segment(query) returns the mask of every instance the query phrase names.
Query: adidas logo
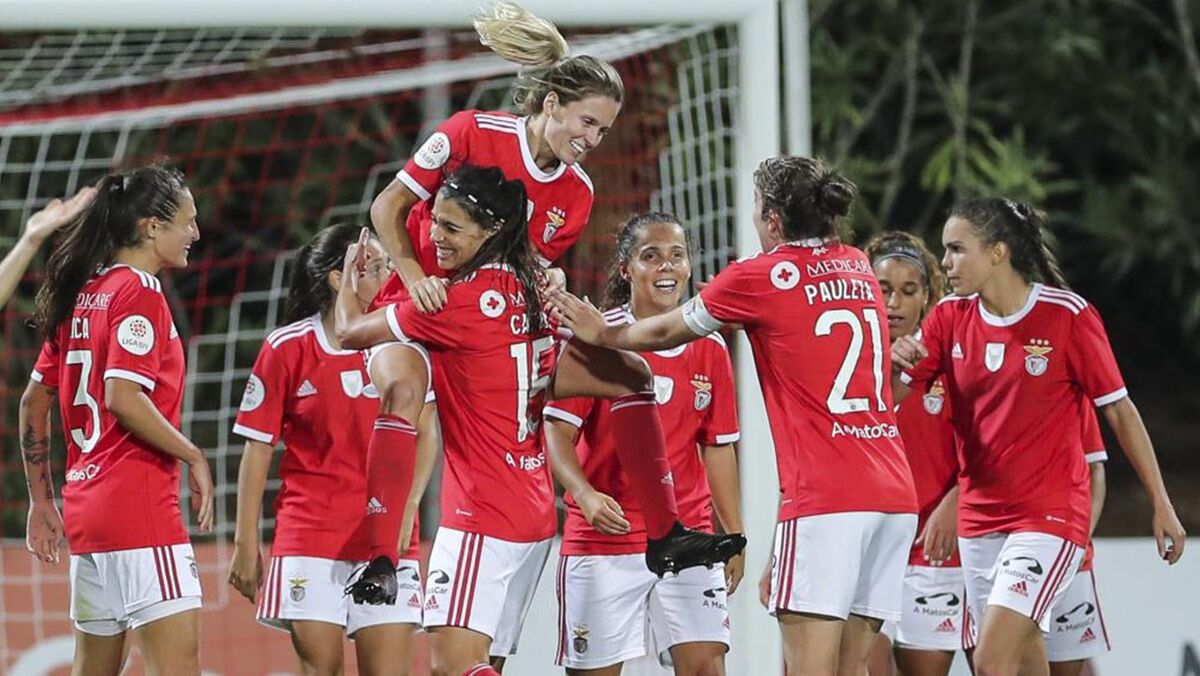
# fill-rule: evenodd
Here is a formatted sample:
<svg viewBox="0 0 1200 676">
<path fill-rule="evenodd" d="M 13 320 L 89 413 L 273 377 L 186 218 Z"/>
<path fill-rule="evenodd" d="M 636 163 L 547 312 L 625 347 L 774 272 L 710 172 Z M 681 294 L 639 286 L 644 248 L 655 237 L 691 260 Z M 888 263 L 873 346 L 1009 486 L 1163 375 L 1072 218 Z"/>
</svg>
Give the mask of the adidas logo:
<svg viewBox="0 0 1200 676">
<path fill-rule="evenodd" d="M 1008 588 L 1008 591 L 1021 595 L 1023 597 L 1028 597 L 1027 586 L 1024 580 L 1022 580 L 1015 583 Z"/>
<path fill-rule="evenodd" d="M 407 605 L 412 608 L 421 608 L 421 601 L 418 595 L 414 593 L 410 598 Z"/>
<path fill-rule="evenodd" d="M 669 472 L 660 479 L 660 483 L 667 485 L 674 486 L 673 476 L 673 472 Z"/>
<path fill-rule="evenodd" d="M 1096 639 L 1096 636 L 1090 626 L 1085 631 L 1080 640 L 1080 643 L 1088 642 Z"/>
<path fill-rule="evenodd" d="M 439 606 L 434 596 L 430 596 L 427 600 L 425 606 L 425 610 L 438 610 Z"/>
<path fill-rule="evenodd" d="M 297 390 L 294 396 L 298 398 L 312 396 L 317 394 L 317 390 L 313 384 L 309 380 L 305 380 Z"/>
<path fill-rule="evenodd" d="M 935 632 L 948 633 L 952 633 L 957 631 L 951 619 L 947 618 L 935 628 Z"/>
<path fill-rule="evenodd" d="M 367 514 L 385 514 L 389 510 L 375 497 L 371 497 L 368 502 L 367 509 Z"/>
<path fill-rule="evenodd" d="M 959 343 L 955 343 L 952 349 L 951 356 L 956 359 L 964 359 L 963 351 Z"/>
</svg>

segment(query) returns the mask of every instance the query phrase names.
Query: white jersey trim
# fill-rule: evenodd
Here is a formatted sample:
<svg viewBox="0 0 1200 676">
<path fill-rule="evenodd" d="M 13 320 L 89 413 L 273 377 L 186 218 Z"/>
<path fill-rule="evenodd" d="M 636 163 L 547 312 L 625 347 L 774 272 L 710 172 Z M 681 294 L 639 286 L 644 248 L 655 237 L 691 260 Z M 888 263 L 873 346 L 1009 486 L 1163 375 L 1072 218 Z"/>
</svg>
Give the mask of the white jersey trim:
<svg viewBox="0 0 1200 676">
<path fill-rule="evenodd" d="M 715 436 L 715 445 L 722 445 L 734 443 L 740 440 L 740 431 Z"/>
<path fill-rule="evenodd" d="M 340 349 L 333 347 L 330 342 L 321 318 L 320 314 L 315 314 L 308 319 L 314 329 L 318 344 L 327 354 L 335 356 L 346 356 L 356 354 L 357 350 Z"/>
<path fill-rule="evenodd" d="M 528 118 L 522 117 L 517 119 L 516 132 L 519 142 L 522 157 L 527 173 L 536 181 L 542 183 L 550 183 L 560 178 L 567 168 L 567 164 L 560 162 L 552 172 L 544 172 L 536 163 L 528 145 L 526 123 Z"/>
<path fill-rule="evenodd" d="M 1006 327 L 1015 325 L 1031 312 L 1040 295 L 1043 285 L 1039 283 L 1035 283 L 1032 287 L 1029 293 L 1024 305 L 1014 314 L 1002 317 L 993 314 L 986 309 L 982 301 L 978 305 L 980 315 L 984 322 L 992 326 L 999 327 Z"/>
<path fill-rule="evenodd" d="M 43 374 L 36 370 L 33 370 L 30 375 L 30 380 L 39 384 L 43 383 L 44 379 Z"/>
<path fill-rule="evenodd" d="M 1039 299 L 1040 302 L 1057 305 L 1065 308 L 1073 314 L 1077 315 L 1083 310 L 1068 300 L 1062 298 L 1052 297 L 1044 297 Z"/>
<path fill-rule="evenodd" d="M 590 193 L 594 194 L 594 186 L 590 178 L 583 168 L 577 165 L 571 165 L 570 169 L 578 176 L 588 189 Z"/>
<path fill-rule="evenodd" d="M 267 341 L 272 348 L 277 349 L 284 343 L 296 338 L 302 337 L 315 329 L 309 320 L 305 319 L 282 327 L 268 334 Z"/>
<path fill-rule="evenodd" d="M 906 372 L 901 372 L 899 376 L 901 382 L 906 385 L 911 385 L 913 380 L 911 376 Z"/>
<path fill-rule="evenodd" d="M 418 196 L 420 200 L 425 201 L 429 200 L 432 196 L 430 192 L 423 187 L 418 181 L 404 170 L 402 169 L 396 174 L 396 179 L 402 183 L 411 191 Z"/>
<path fill-rule="evenodd" d="M 232 431 L 236 434 L 251 440 L 260 442 L 266 444 L 274 444 L 275 440 L 273 435 L 253 429 L 244 425 L 235 423 Z"/>
<path fill-rule="evenodd" d="M 582 428 L 585 421 L 578 416 L 558 408 L 549 405 L 544 407 L 543 412 L 543 417 L 556 419 L 569 424 L 577 428 Z"/>
<path fill-rule="evenodd" d="M 692 332 L 699 336 L 704 336 L 719 330 L 724 323 L 712 316 L 705 306 L 700 296 L 695 296 L 682 306 L 682 312 L 685 323 Z"/>
<path fill-rule="evenodd" d="M 111 378 L 127 380 L 141 385 L 151 391 L 154 391 L 156 384 L 154 380 L 134 372 L 122 369 L 110 368 L 105 371 L 103 380 L 106 380 Z"/>
<path fill-rule="evenodd" d="M 1063 289 L 1053 287 L 1043 286 L 1042 293 L 1043 298 L 1047 298 L 1052 297 L 1058 299 L 1067 301 L 1076 307 L 1078 311 L 1082 311 L 1087 306 L 1087 302 L 1084 298 L 1073 292 Z"/>
<path fill-rule="evenodd" d="M 1096 407 L 1102 407 L 1108 405 L 1128 396 L 1127 388 L 1123 387 L 1113 392 L 1094 399 L 1094 403 Z"/>
<path fill-rule="evenodd" d="M 1085 459 L 1087 464 L 1091 464 L 1105 462 L 1108 460 L 1108 455 L 1106 450 L 1102 449 L 1096 451 L 1085 453 Z"/>
<path fill-rule="evenodd" d="M 402 342 L 413 342 L 404 332 L 396 315 L 396 304 L 389 304 L 385 311 L 385 315 L 388 325 L 396 339 Z"/>
</svg>

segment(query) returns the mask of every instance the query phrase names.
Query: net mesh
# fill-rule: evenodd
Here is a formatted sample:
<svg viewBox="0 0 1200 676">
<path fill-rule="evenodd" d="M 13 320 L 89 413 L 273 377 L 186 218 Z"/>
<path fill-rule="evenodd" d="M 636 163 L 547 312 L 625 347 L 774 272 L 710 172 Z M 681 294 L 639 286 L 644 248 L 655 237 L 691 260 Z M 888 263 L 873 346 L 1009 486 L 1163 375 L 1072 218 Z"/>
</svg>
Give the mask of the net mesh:
<svg viewBox="0 0 1200 676">
<path fill-rule="evenodd" d="M 230 433 L 241 392 L 262 339 L 280 320 L 289 254 L 329 222 L 366 222 L 370 203 L 433 126 L 460 108 L 506 109 L 510 98 L 512 67 L 478 49 L 467 34 L 280 30 L 268 31 L 177 31 L 84 33 L 5 38 L 0 43 L 0 102 L 0 241 L 11 246 L 28 216 L 52 198 L 72 193 L 112 169 L 164 157 L 184 171 L 196 199 L 203 239 L 192 248 L 189 268 L 162 274 L 164 289 L 187 347 L 188 373 L 183 430 L 209 456 L 217 486 L 216 533 L 194 537 L 205 588 L 205 647 L 217 642 L 219 653 L 257 652 L 260 663 L 216 669 L 225 673 L 264 673 L 292 665 L 286 641 L 277 654 L 260 649 L 261 632 L 245 628 L 252 616 L 242 604 L 236 622 L 220 614 L 235 601 L 223 577 L 231 551 L 241 440 Z M 574 50 L 612 60 L 626 82 L 627 98 L 619 122 L 586 166 L 598 190 L 590 229 L 565 259 L 572 287 L 598 297 L 615 227 L 630 214 L 650 208 L 672 211 L 691 227 L 697 250 L 694 278 L 708 279 L 733 252 L 733 110 L 737 95 L 736 34 L 723 26 L 667 26 L 573 37 Z M 35 268 L 3 314 L 0 337 L 5 355 L 0 382 L 0 431 L 4 436 L 0 516 L 8 543 L 0 557 L 0 671 L 14 674 L 19 658 L 40 659 L 30 646 L 52 646 L 56 636 L 67 635 L 66 566 L 37 565 L 20 548 L 26 507 L 16 428 L 17 404 L 38 347 L 34 331 L 26 325 L 39 277 Z M 271 481 L 266 497 L 265 540 L 270 540 L 271 504 L 279 480 Z M 61 484 L 64 450 L 55 449 L 54 475 Z"/>
</svg>

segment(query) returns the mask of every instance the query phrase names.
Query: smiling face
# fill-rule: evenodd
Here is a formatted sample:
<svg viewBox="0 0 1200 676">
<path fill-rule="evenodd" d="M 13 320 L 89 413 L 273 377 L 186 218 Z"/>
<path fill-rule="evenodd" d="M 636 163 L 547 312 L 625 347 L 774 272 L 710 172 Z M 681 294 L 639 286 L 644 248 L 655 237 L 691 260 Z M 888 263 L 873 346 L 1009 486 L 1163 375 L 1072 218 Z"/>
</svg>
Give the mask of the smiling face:
<svg viewBox="0 0 1200 676">
<path fill-rule="evenodd" d="M 929 299 L 929 291 L 924 278 L 918 268 L 910 262 L 895 257 L 882 259 L 875 263 L 874 270 L 884 296 L 887 311 L 890 336 L 893 342 L 897 337 L 914 334 L 926 310 Z"/>
<path fill-rule="evenodd" d="M 594 95 L 563 105 L 555 92 L 547 94 L 543 107 L 543 113 L 546 117 L 546 125 L 543 133 L 546 141 L 556 157 L 567 166 L 583 161 L 590 151 L 599 145 L 615 121 L 622 105 L 608 96 Z"/>
<path fill-rule="evenodd" d="M 623 273 L 630 280 L 632 301 L 643 310 L 658 314 L 668 311 L 678 305 L 691 272 L 686 236 L 682 227 L 674 223 L 659 222 L 650 224 L 642 228 L 630 251 L 630 259 Z"/>
<path fill-rule="evenodd" d="M 943 245 L 945 249 L 942 265 L 947 274 L 947 279 L 955 295 L 966 296 L 979 292 L 1006 257 L 1006 247 L 1002 244 L 989 244 L 982 239 L 971 222 L 959 217 L 952 217 L 946 222 L 943 232 Z"/>
<path fill-rule="evenodd" d="M 432 222 L 430 238 L 436 249 L 436 258 L 438 267 L 444 270 L 456 270 L 471 260 L 486 241 L 494 234 L 496 230 L 486 230 L 479 225 L 455 198 L 447 198 L 441 190 L 436 197 L 432 211 Z"/>
<path fill-rule="evenodd" d="M 144 220 L 149 245 L 163 268 L 182 268 L 187 266 L 189 253 L 191 245 L 200 239 L 199 227 L 196 220 L 197 214 L 194 199 L 190 191 L 185 188 L 172 221 L 166 221 L 153 217 Z"/>
</svg>

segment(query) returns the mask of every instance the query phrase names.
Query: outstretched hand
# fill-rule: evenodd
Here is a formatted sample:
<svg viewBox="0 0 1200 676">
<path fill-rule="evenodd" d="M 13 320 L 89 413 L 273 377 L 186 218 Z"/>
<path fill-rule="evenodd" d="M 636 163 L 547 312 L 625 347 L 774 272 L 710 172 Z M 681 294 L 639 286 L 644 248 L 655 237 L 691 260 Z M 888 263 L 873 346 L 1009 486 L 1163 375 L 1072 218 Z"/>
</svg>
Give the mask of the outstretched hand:
<svg viewBox="0 0 1200 676">
<path fill-rule="evenodd" d="M 60 228 L 76 219 L 94 200 L 97 190 L 91 186 L 80 189 L 74 196 L 66 200 L 54 199 L 28 219 L 24 235 L 32 244 L 39 245 Z"/>
<path fill-rule="evenodd" d="M 602 345 L 601 338 L 607 326 L 604 316 L 587 298 L 581 299 L 564 289 L 557 289 L 546 292 L 546 300 L 554 317 L 562 324 L 572 331 L 575 337 L 589 344 Z"/>
</svg>

